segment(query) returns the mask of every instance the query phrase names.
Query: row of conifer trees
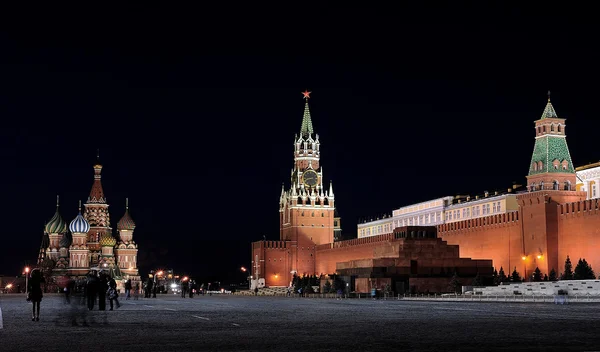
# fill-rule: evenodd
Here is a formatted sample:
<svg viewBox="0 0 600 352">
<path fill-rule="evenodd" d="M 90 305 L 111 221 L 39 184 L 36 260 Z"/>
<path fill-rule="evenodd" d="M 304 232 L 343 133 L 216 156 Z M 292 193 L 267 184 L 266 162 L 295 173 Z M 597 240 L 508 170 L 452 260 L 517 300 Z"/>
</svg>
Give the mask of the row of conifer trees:
<svg viewBox="0 0 600 352">
<path fill-rule="evenodd" d="M 536 282 L 545 281 L 572 280 L 585 280 L 596 279 L 594 271 L 585 258 L 580 258 L 574 270 L 569 256 L 566 257 L 563 271 L 559 276 L 554 268 L 547 274 L 542 274 L 539 268 L 537 266 L 532 276 L 532 281 Z M 515 267 L 510 276 L 507 277 L 502 266 L 499 271 L 494 270 L 493 278 L 494 284 L 498 285 L 504 282 L 520 282 L 525 281 Z M 478 282 L 474 282 L 474 285 Z"/>
</svg>

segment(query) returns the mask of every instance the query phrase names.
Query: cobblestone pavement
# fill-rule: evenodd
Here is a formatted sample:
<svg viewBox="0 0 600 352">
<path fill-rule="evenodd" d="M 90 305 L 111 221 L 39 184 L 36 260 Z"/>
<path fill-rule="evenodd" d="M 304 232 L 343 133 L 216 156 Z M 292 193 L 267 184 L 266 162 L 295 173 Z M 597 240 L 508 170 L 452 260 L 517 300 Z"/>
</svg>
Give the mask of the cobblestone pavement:
<svg viewBox="0 0 600 352">
<path fill-rule="evenodd" d="M 600 350 L 600 322 L 596 318 L 600 304 L 555 305 L 546 303 L 471 302 L 430 302 L 393 300 L 300 298 L 218 295 L 182 299 L 174 295 L 159 295 L 157 299 L 121 300 L 122 307 L 113 311 L 89 311 L 81 304 L 65 304 L 63 297 L 56 295 L 46 295 L 42 302 L 40 322 L 31 322 L 31 305 L 25 301 L 24 295 L 0 295 L 3 324 L 0 334 L 0 351 L 148 351 L 351 351 L 384 351 L 413 350 L 417 351 L 564 350 L 587 351 Z"/>
</svg>

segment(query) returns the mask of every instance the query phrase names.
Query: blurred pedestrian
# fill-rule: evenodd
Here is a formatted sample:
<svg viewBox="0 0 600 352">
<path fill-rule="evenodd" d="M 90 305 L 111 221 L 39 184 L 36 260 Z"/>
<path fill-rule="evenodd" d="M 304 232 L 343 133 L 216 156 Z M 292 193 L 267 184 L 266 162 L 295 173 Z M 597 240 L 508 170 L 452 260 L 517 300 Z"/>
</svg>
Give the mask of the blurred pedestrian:
<svg viewBox="0 0 600 352">
<path fill-rule="evenodd" d="M 120 308 L 120 304 L 118 300 L 118 295 L 116 281 L 112 278 L 108 278 L 108 287 L 107 294 L 109 299 L 110 307 L 111 312 L 113 309 L 113 300 L 116 304 L 117 308 Z"/>
<path fill-rule="evenodd" d="M 125 295 L 126 295 L 125 299 L 128 301 L 131 295 L 132 284 L 131 279 L 128 279 L 125 283 L 124 287 L 125 289 Z"/>
<path fill-rule="evenodd" d="M 43 291 L 41 285 L 45 284 L 45 280 L 41 273 L 40 268 L 34 268 L 31 272 L 29 281 L 28 282 L 28 295 L 27 299 L 32 302 L 33 307 L 32 310 L 32 321 L 39 321 L 40 308 L 40 304 L 43 296 Z"/>
<path fill-rule="evenodd" d="M 134 290 L 134 300 L 138 300 L 138 299 L 140 292 L 139 293 L 140 289 L 140 285 L 139 282 L 136 282 Z"/>
<path fill-rule="evenodd" d="M 108 288 L 108 277 L 105 273 L 101 271 L 99 275 L 98 284 L 98 296 L 99 310 L 103 311 L 104 310 L 106 309 L 106 295 Z"/>
</svg>

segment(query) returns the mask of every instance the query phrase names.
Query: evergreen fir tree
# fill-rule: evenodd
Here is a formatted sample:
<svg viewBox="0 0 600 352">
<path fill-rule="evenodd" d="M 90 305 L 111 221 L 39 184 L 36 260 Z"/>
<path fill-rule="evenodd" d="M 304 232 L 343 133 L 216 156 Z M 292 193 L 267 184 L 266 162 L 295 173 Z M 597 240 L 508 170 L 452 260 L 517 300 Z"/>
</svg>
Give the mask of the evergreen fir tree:
<svg viewBox="0 0 600 352">
<path fill-rule="evenodd" d="M 505 273 L 503 269 L 503 267 L 501 267 L 499 272 L 498 275 L 498 282 L 501 283 L 505 282 L 509 279 L 508 278 Z"/>
<path fill-rule="evenodd" d="M 479 274 L 480 273 L 477 273 L 472 282 L 472 286 L 482 286 L 481 278 Z"/>
<path fill-rule="evenodd" d="M 585 259 L 580 258 L 574 272 L 574 279 L 578 280 L 582 280 L 595 279 L 595 275 L 591 267 L 587 262 Z"/>
<path fill-rule="evenodd" d="M 302 287 L 303 289 L 303 281 L 300 277 L 295 275 L 294 278 L 293 285 L 294 283 L 294 293 L 299 293 L 299 291 Z"/>
<path fill-rule="evenodd" d="M 564 271 L 561 278 L 563 280 L 573 280 L 573 275 L 572 264 L 570 259 L 568 255 L 567 256 L 564 267 Z"/>
<path fill-rule="evenodd" d="M 455 271 L 449 283 L 449 290 L 452 292 L 458 293 L 459 292 L 462 285 L 458 279 L 457 273 Z"/>
<path fill-rule="evenodd" d="M 543 282 L 544 281 L 549 281 L 548 275 L 546 274 L 544 274 Z"/>
<path fill-rule="evenodd" d="M 521 282 L 521 278 L 519 273 L 516 271 L 516 267 L 515 267 L 511 275 L 511 281 L 514 282 Z"/>
<path fill-rule="evenodd" d="M 540 270 L 537 266 L 533 274 L 533 281 L 536 282 L 542 281 L 541 271 Z"/>
<path fill-rule="evenodd" d="M 557 281 L 557 278 L 558 280 L 557 274 L 554 268 L 552 268 L 549 274 L 549 276 L 548 280 L 551 281 Z"/>
<path fill-rule="evenodd" d="M 496 269 L 494 267 L 494 270 L 492 276 L 492 281 L 494 285 L 498 285 L 499 284 L 498 279 L 498 273 Z"/>
<path fill-rule="evenodd" d="M 331 281 L 327 280 L 324 285 L 323 288 L 323 293 L 330 293 L 332 289 Z"/>
</svg>

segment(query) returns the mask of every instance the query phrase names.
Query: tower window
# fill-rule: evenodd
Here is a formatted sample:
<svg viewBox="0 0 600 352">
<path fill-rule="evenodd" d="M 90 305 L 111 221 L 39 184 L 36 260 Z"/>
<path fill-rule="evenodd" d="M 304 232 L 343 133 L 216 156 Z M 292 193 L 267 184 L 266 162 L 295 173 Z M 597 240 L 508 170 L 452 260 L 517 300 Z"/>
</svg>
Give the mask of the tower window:
<svg viewBox="0 0 600 352">
<path fill-rule="evenodd" d="M 561 132 L 561 127 L 560 123 L 557 127 L 557 131 L 560 132 Z"/>
<path fill-rule="evenodd" d="M 554 127 L 553 123 L 550 127 L 550 131 L 553 132 L 554 131 Z"/>
<path fill-rule="evenodd" d="M 312 212 L 311 216 L 314 217 L 314 212 Z"/>
</svg>

